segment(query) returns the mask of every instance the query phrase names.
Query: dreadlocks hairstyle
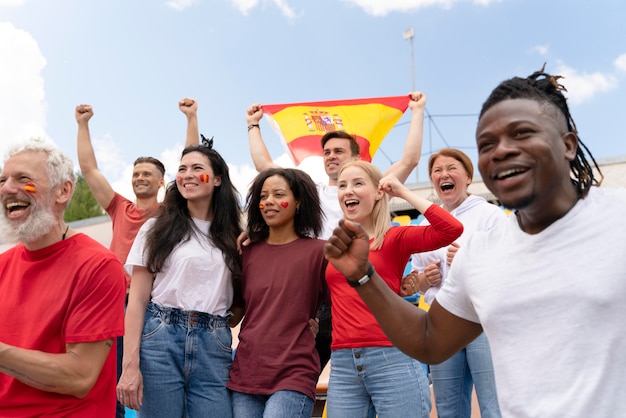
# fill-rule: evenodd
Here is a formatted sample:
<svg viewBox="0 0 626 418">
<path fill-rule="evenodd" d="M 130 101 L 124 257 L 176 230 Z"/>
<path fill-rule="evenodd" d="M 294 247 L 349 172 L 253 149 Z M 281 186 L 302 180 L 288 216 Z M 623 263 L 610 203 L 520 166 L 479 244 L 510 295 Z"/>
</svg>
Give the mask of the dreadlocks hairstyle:
<svg viewBox="0 0 626 418">
<path fill-rule="evenodd" d="M 259 208 L 261 193 L 263 185 L 268 178 L 277 175 L 284 178 L 295 198 L 300 204 L 295 214 L 294 223 L 295 232 L 300 237 L 316 237 L 321 233 L 324 216 L 321 206 L 318 192 L 314 182 L 309 175 L 299 169 L 283 168 L 270 168 L 259 173 L 250 187 L 247 197 L 246 209 L 247 213 L 249 236 L 252 241 L 259 241 L 265 239 L 269 236 L 269 227 L 265 222 Z"/>
<path fill-rule="evenodd" d="M 205 156 L 208 160 L 216 177 L 221 177 L 221 184 L 215 187 L 211 200 L 213 218 L 208 231 L 198 231 L 189 213 L 186 200 L 181 194 L 176 185 L 175 181 L 169 182 L 159 215 L 147 236 L 147 269 L 152 273 L 157 273 L 161 270 L 167 258 L 175 247 L 180 243 L 190 239 L 192 234 L 199 233 L 207 235 L 211 241 L 223 254 L 226 264 L 231 272 L 233 279 L 233 284 L 237 290 L 241 274 L 241 260 L 236 247 L 236 240 L 242 230 L 240 224 L 241 214 L 239 203 L 240 197 L 229 176 L 229 170 L 226 163 L 219 153 L 212 148 L 212 141 L 207 141 L 203 136 L 203 144 L 190 146 L 183 150 L 181 157 L 192 152 L 198 152 Z"/>
<path fill-rule="evenodd" d="M 492 92 L 483 105 L 479 117 L 481 119 L 485 112 L 497 103 L 510 99 L 528 99 L 554 106 L 564 115 L 568 130 L 577 136 L 579 145 L 577 149 L 575 159 L 570 162 L 572 182 L 575 186 L 580 197 L 585 198 L 591 186 L 601 186 L 603 175 L 592 154 L 580 138 L 574 121 L 571 115 L 563 92 L 568 90 L 557 81 L 563 76 L 549 74 L 545 72 L 545 63 L 542 68 L 525 78 L 515 77 L 500 83 Z M 594 167 L 601 178 L 597 180 L 594 175 Z M 593 167 L 587 160 L 585 152 L 592 161 Z"/>
</svg>

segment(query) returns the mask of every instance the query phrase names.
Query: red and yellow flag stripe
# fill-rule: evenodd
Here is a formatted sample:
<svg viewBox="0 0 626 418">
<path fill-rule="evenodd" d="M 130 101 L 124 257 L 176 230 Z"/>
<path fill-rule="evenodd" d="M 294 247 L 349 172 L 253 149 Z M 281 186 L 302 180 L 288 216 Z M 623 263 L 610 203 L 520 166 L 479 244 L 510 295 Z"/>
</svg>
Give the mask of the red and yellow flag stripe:
<svg viewBox="0 0 626 418">
<path fill-rule="evenodd" d="M 322 156 L 320 138 L 328 132 L 342 130 L 354 136 L 361 147 L 361 159 L 371 161 L 384 138 L 402 116 L 408 107 L 409 95 L 385 97 L 285 104 L 263 105 L 264 114 L 268 116 L 269 123 L 277 132 L 283 141 L 296 165 L 309 156 Z"/>
</svg>

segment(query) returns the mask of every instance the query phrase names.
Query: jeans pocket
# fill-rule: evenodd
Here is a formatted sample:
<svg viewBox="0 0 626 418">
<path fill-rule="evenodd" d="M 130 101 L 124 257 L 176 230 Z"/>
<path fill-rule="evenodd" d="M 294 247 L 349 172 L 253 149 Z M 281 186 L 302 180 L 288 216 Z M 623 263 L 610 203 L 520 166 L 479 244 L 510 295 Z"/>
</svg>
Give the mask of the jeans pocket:
<svg viewBox="0 0 626 418">
<path fill-rule="evenodd" d="M 160 330 L 165 327 L 166 323 L 156 316 L 154 316 L 148 312 L 145 319 L 144 324 L 142 335 L 142 340 L 146 340 L 154 336 Z"/>
<path fill-rule="evenodd" d="M 232 335 L 231 331 L 229 327 L 216 327 L 212 332 L 216 341 L 218 346 L 228 353 L 230 353 L 232 349 Z"/>
</svg>

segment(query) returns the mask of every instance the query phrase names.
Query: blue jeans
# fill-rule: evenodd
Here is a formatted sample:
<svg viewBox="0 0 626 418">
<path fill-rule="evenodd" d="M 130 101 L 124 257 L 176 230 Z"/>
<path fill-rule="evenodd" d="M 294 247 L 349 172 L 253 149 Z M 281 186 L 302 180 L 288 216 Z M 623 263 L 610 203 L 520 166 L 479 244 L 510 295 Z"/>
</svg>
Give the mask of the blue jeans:
<svg viewBox="0 0 626 418">
<path fill-rule="evenodd" d="M 144 396 L 143 405 L 138 413 L 138 417 L 200 417 L 211 416 L 232 418 L 232 405 L 230 392 L 226 388 L 232 362 L 232 337 L 227 318 L 200 312 L 161 307 L 150 302 L 147 309 L 140 349 L 140 368 L 143 376 Z"/>
<path fill-rule="evenodd" d="M 469 418 L 471 414 L 471 406 L 472 386 L 475 386 L 476 394 L 482 418 L 497 418 L 501 416 L 498 403 L 493 368 L 488 340 L 483 333 L 453 357 L 440 364 L 430 366 L 434 394 L 437 413 L 440 418 Z"/>
<path fill-rule="evenodd" d="M 431 406 L 429 382 L 423 365 L 418 361 L 406 355 L 395 347 L 369 347 L 365 348 L 334 350 L 331 355 L 331 367 L 328 386 L 327 407 L 327 418 L 358 418 L 379 416 L 379 418 L 418 417 L 429 418 Z"/>
<path fill-rule="evenodd" d="M 310 398 L 302 393 L 295 391 L 285 390 L 281 390 L 269 395 L 256 395 L 233 391 L 232 393 L 233 407 L 233 418 L 310 418 L 313 411 L 314 401 Z"/>
</svg>

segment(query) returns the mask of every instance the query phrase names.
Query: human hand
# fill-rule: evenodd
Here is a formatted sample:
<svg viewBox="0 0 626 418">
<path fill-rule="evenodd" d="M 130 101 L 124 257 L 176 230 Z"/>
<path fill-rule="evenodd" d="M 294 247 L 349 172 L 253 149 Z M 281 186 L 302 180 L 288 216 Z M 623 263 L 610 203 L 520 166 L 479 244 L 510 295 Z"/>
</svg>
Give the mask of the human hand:
<svg viewBox="0 0 626 418">
<path fill-rule="evenodd" d="M 178 105 L 180 110 L 188 117 L 197 114 L 197 102 L 195 99 L 189 98 L 183 98 L 183 99 L 179 101 Z"/>
<path fill-rule="evenodd" d="M 326 259 L 341 273 L 350 281 L 357 281 L 365 275 L 368 269 L 369 242 L 369 238 L 367 234 L 360 224 L 343 219 L 339 223 L 338 227 L 334 229 L 333 234 L 324 245 L 324 254 Z"/>
<path fill-rule="evenodd" d="M 81 104 L 76 106 L 75 111 L 75 117 L 78 123 L 84 123 L 88 122 L 93 115 L 94 114 L 92 106 L 88 104 Z"/>
<path fill-rule="evenodd" d="M 426 100 L 426 95 L 420 91 L 416 91 L 414 92 L 409 93 L 410 100 L 409 101 L 409 106 L 408 106 L 412 111 L 416 109 L 423 109 L 425 108 Z"/>
<path fill-rule="evenodd" d="M 240 255 L 242 254 L 242 247 L 247 246 L 251 243 L 248 232 L 243 230 L 237 238 L 236 243 L 237 249 Z"/>
<path fill-rule="evenodd" d="M 309 319 L 309 329 L 312 333 L 314 337 L 315 339 L 319 331 L 319 319 L 316 318 L 312 319 Z"/>
<path fill-rule="evenodd" d="M 419 291 L 419 287 L 418 276 L 419 274 L 417 270 L 413 270 L 403 278 L 401 283 L 400 290 L 400 296 L 411 296 Z"/>
<path fill-rule="evenodd" d="M 379 184 L 379 188 L 386 193 L 391 197 L 400 197 L 407 189 L 399 180 L 396 176 L 390 174 L 385 176 L 380 179 Z"/>
<path fill-rule="evenodd" d="M 253 124 L 258 124 L 262 118 L 264 113 L 262 108 L 260 104 L 256 103 L 247 108 L 246 113 L 246 122 L 248 125 Z"/>
<path fill-rule="evenodd" d="M 426 279 L 430 286 L 437 286 L 441 283 L 442 279 L 441 272 L 439 266 L 441 261 L 437 260 L 427 265 L 424 270 L 424 274 Z"/>
<path fill-rule="evenodd" d="M 143 402 L 143 380 L 142 375 L 138 367 L 130 367 L 128 368 L 124 367 L 116 388 L 118 402 L 119 401 L 123 405 L 134 410 L 139 410 Z"/>
<path fill-rule="evenodd" d="M 459 248 L 460 248 L 458 243 L 457 242 L 453 242 L 447 249 L 447 265 L 450 266 L 454 257 L 456 254 Z"/>
</svg>

